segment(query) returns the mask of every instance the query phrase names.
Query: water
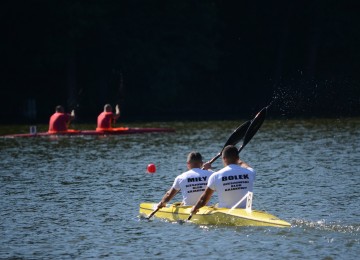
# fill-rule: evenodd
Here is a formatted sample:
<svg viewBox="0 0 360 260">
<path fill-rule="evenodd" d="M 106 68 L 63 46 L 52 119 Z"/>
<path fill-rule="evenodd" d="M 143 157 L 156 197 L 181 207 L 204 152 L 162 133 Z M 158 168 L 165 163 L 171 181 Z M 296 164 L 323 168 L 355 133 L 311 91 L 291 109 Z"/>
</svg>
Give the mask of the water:
<svg viewBox="0 0 360 260">
<path fill-rule="evenodd" d="M 216 155 L 232 131 L 240 122 L 223 121 L 194 123 L 184 122 L 141 124 L 141 126 L 159 126 L 177 128 L 177 133 L 145 134 L 124 136 L 0 139 L 0 259 L 148 259 L 189 258 L 194 257 L 206 259 L 356 259 L 360 253 L 359 167 L 360 163 L 360 119 L 322 120 L 290 120 L 284 121 L 267 120 L 254 138 L 241 153 L 242 158 L 257 170 L 257 178 L 255 184 L 253 208 L 267 211 L 291 223 L 291 228 L 202 226 L 186 223 L 182 225 L 155 219 L 148 221 L 138 218 L 139 203 L 146 201 L 158 202 L 178 174 L 186 169 L 185 160 L 188 151 L 199 150 L 207 160 Z M 146 165 L 153 162 L 158 168 L 154 175 L 146 174 Z M 23 131 L 24 127 L 12 127 L 12 133 Z M 221 166 L 220 159 L 213 164 L 218 170 Z M 10 132 L 9 127 L 2 127 L 1 132 Z M 177 195 L 175 202 L 181 200 Z"/>
</svg>

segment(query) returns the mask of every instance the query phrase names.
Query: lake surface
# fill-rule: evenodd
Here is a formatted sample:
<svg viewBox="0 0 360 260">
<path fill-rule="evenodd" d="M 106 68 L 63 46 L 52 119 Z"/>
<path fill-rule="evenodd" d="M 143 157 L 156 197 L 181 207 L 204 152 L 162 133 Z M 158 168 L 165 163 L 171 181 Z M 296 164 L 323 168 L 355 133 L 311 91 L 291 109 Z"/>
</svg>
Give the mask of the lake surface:
<svg viewBox="0 0 360 260">
<path fill-rule="evenodd" d="M 171 127 L 177 129 L 176 133 L 162 133 L 99 137 L 78 137 L 0 139 L 0 259 L 166 259 L 173 258 L 188 259 L 194 257 L 204 259 L 358 259 L 360 248 L 360 119 L 325 119 L 321 120 L 267 120 L 257 134 L 240 154 L 241 158 L 252 166 L 257 172 L 254 193 L 253 208 L 267 211 L 291 223 L 292 228 L 202 226 L 186 223 L 182 225 L 157 219 L 149 221 L 138 218 L 139 204 L 146 201 L 158 202 L 170 186 L 177 175 L 186 170 L 186 155 L 193 150 L 201 152 L 207 161 L 218 153 L 230 134 L 242 121 L 143 123 L 135 126 L 148 127 Z M 0 133 L 28 132 L 28 126 L 1 126 Z M 146 174 L 146 165 L 153 163 L 158 167 L 155 174 Z M 221 163 L 218 159 L 212 166 L 221 169 Z M 174 201 L 182 200 L 178 194 Z"/>
</svg>

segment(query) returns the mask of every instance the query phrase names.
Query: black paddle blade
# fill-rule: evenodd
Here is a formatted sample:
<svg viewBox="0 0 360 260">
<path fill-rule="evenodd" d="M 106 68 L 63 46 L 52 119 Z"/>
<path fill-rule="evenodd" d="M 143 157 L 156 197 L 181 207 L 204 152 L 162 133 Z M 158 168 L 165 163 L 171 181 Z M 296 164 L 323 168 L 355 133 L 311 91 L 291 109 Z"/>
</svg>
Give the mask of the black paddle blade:
<svg viewBox="0 0 360 260">
<path fill-rule="evenodd" d="M 250 120 L 245 122 L 233 131 L 233 132 L 228 139 L 220 152 L 213 158 L 208 162 L 211 164 L 220 157 L 224 148 L 228 145 L 235 145 L 243 139 L 251 123 L 251 121 Z"/>
<path fill-rule="evenodd" d="M 238 152 L 240 153 L 242 149 L 243 149 L 256 133 L 263 123 L 266 117 L 268 107 L 264 107 L 255 117 L 255 118 L 251 120 L 251 123 L 245 134 L 244 140 L 242 145 L 239 149 Z"/>
<path fill-rule="evenodd" d="M 250 120 L 245 122 L 236 129 L 234 131 L 231 135 L 227 141 L 224 146 L 224 148 L 228 145 L 235 145 L 243 139 L 251 123 L 251 121 Z"/>
</svg>

